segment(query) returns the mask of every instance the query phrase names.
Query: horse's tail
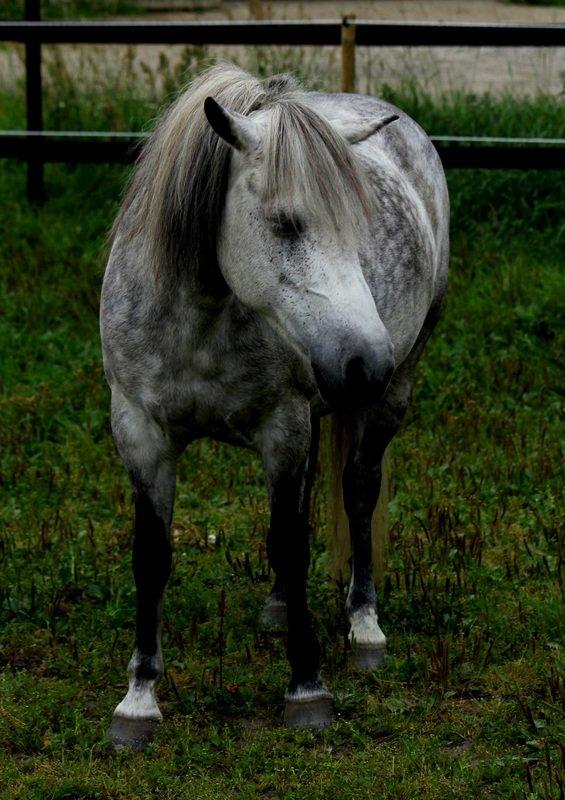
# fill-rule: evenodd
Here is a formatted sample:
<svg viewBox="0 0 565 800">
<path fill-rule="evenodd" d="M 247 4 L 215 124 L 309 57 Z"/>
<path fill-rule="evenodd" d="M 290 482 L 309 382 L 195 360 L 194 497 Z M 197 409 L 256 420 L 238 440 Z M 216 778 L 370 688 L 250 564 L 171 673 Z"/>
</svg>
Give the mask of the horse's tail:
<svg viewBox="0 0 565 800">
<path fill-rule="evenodd" d="M 348 519 L 345 512 L 342 483 L 342 476 L 352 442 L 352 419 L 346 415 L 333 413 L 329 425 L 325 427 L 325 435 L 323 464 L 329 473 L 328 488 L 328 513 L 327 518 L 330 573 L 335 580 L 345 581 L 349 573 L 350 544 Z M 373 563 L 373 573 L 376 584 L 381 587 L 384 580 L 384 572 L 388 539 L 389 464 L 386 452 L 382 464 L 382 481 L 379 499 L 372 518 L 371 528 Z"/>
</svg>

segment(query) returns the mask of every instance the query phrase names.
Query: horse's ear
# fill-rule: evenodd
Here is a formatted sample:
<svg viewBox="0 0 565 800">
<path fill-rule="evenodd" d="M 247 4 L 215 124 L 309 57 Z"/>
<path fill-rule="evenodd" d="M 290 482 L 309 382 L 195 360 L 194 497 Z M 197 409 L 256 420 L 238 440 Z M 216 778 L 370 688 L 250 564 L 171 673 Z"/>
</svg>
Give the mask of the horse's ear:
<svg viewBox="0 0 565 800">
<path fill-rule="evenodd" d="M 211 97 L 206 97 L 204 104 L 204 112 L 211 127 L 219 136 L 231 146 L 243 152 L 251 152 L 259 147 L 260 140 L 259 129 L 256 123 L 245 116 L 238 113 L 228 111 Z"/>
<path fill-rule="evenodd" d="M 368 122 L 345 126 L 341 130 L 342 136 L 351 144 L 356 144 L 365 140 L 389 124 L 399 119 L 399 115 L 391 114 Z"/>
</svg>

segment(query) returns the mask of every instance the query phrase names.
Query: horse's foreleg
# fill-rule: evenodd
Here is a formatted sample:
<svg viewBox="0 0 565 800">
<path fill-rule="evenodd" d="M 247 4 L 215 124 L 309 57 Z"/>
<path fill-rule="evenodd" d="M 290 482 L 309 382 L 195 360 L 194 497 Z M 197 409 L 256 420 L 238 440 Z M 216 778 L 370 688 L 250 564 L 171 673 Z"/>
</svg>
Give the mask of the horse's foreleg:
<svg viewBox="0 0 565 800">
<path fill-rule="evenodd" d="M 361 669 L 371 669 L 383 665 L 386 648 L 386 639 L 378 623 L 376 605 L 376 596 L 372 568 L 372 517 L 380 494 L 382 474 L 382 461 L 386 448 L 397 432 L 410 402 L 416 366 L 437 318 L 438 309 L 434 308 L 430 313 L 417 341 L 408 357 L 396 370 L 383 400 L 379 405 L 359 413 L 355 421 L 353 439 L 344 472 L 343 481 L 344 503 L 349 522 L 352 556 L 351 560 L 352 572 L 346 607 L 351 627 L 349 637 L 354 644 L 356 664 Z"/>
<path fill-rule="evenodd" d="M 356 420 L 351 447 L 343 476 L 343 490 L 345 509 L 348 517 L 351 543 L 351 578 L 346 607 L 351 627 L 349 637 L 352 642 L 358 667 L 368 669 L 383 665 L 386 647 L 386 639 L 378 623 L 376 608 L 377 599 L 373 577 L 372 556 L 372 518 L 380 493 L 382 472 L 382 461 L 385 450 L 397 429 L 381 424 L 380 418 L 374 419 L 364 413 Z"/>
<path fill-rule="evenodd" d="M 146 745 L 162 718 L 155 696 L 155 688 L 164 671 L 160 637 L 162 597 L 171 569 L 172 552 L 169 537 L 174 495 L 175 471 L 168 444 L 160 428 L 137 410 L 120 403 L 118 412 L 114 402 L 112 425 L 117 444 L 131 477 L 135 507 L 135 521 L 132 563 L 137 596 L 135 649 L 128 666 L 129 687 L 126 695 L 115 709 L 109 735 L 115 745 L 140 749 Z"/>
<path fill-rule="evenodd" d="M 263 457 L 269 484 L 271 515 L 268 543 L 269 559 L 286 598 L 288 621 L 288 642 L 287 651 L 291 669 L 291 678 L 285 698 L 285 723 L 291 727 L 324 728 L 331 720 L 331 695 L 321 680 L 319 673 L 319 647 L 312 625 L 307 603 L 306 585 L 309 562 L 309 531 L 305 493 L 307 487 L 310 437 L 311 427 L 308 407 L 294 410 L 287 420 L 277 419 L 263 435 Z"/>
<path fill-rule="evenodd" d="M 261 627 L 270 633 L 277 634 L 288 633 L 288 621 L 286 595 L 283 579 L 283 575 L 275 572 L 275 578 L 271 592 L 265 603 L 261 619 Z M 302 513 L 307 530 L 309 532 L 309 515 L 311 494 L 316 472 L 318 456 L 320 433 L 320 422 L 318 417 L 314 416 L 311 419 L 311 437 L 308 463 L 304 485 L 302 508 Z"/>
</svg>

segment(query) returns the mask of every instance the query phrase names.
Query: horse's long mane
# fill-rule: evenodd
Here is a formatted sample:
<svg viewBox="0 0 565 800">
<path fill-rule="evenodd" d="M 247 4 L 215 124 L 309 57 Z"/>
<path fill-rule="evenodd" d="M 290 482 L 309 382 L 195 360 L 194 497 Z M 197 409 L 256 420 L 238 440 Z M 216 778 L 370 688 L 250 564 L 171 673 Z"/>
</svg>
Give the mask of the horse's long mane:
<svg viewBox="0 0 565 800">
<path fill-rule="evenodd" d="M 210 128 L 203 111 L 204 101 L 208 95 L 231 111 L 247 115 L 262 109 L 270 109 L 263 145 L 264 173 L 263 200 L 274 208 L 279 201 L 297 200 L 305 207 L 316 207 L 318 213 L 326 213 L 339 228 L 355 223 L 367 213 L 369 202 L 363 171 L 348 144 L 326 120 L 306 105 L 307 95 L 290 75 L 277 75 L 262 81 L 229 64 L 222 64 L 208 69 L 191 82 L 164 114 L 142 150 L 125 195 L 113 232 L 128 239 L 140 236 L 143 257 L 148 260 L 157 276 L 178 275 L 188 269 L 205 279 L 217 272 L 216 246 L 226 195 L 231 148 Z"/>
</svg>

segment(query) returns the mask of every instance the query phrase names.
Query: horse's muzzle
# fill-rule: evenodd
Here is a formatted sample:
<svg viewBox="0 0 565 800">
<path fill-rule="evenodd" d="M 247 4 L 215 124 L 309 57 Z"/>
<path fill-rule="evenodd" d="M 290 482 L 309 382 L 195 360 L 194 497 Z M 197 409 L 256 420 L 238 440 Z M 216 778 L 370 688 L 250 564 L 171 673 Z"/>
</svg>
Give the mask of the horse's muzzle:
<svg viewBox="0 0 565 800">
<path fill-rule="evenodd" d="M 313 360 L 312 365 L 318 388 L 323 400 L 331 406 L 337 409 L 350 410 L 378 403 L 383 397 L 392 377 L 395 366 L 392 344 L 388 342 L 383 347 L 359 349 L 344 356 L 336 369 L 330 369 Z"/>
</svg>

